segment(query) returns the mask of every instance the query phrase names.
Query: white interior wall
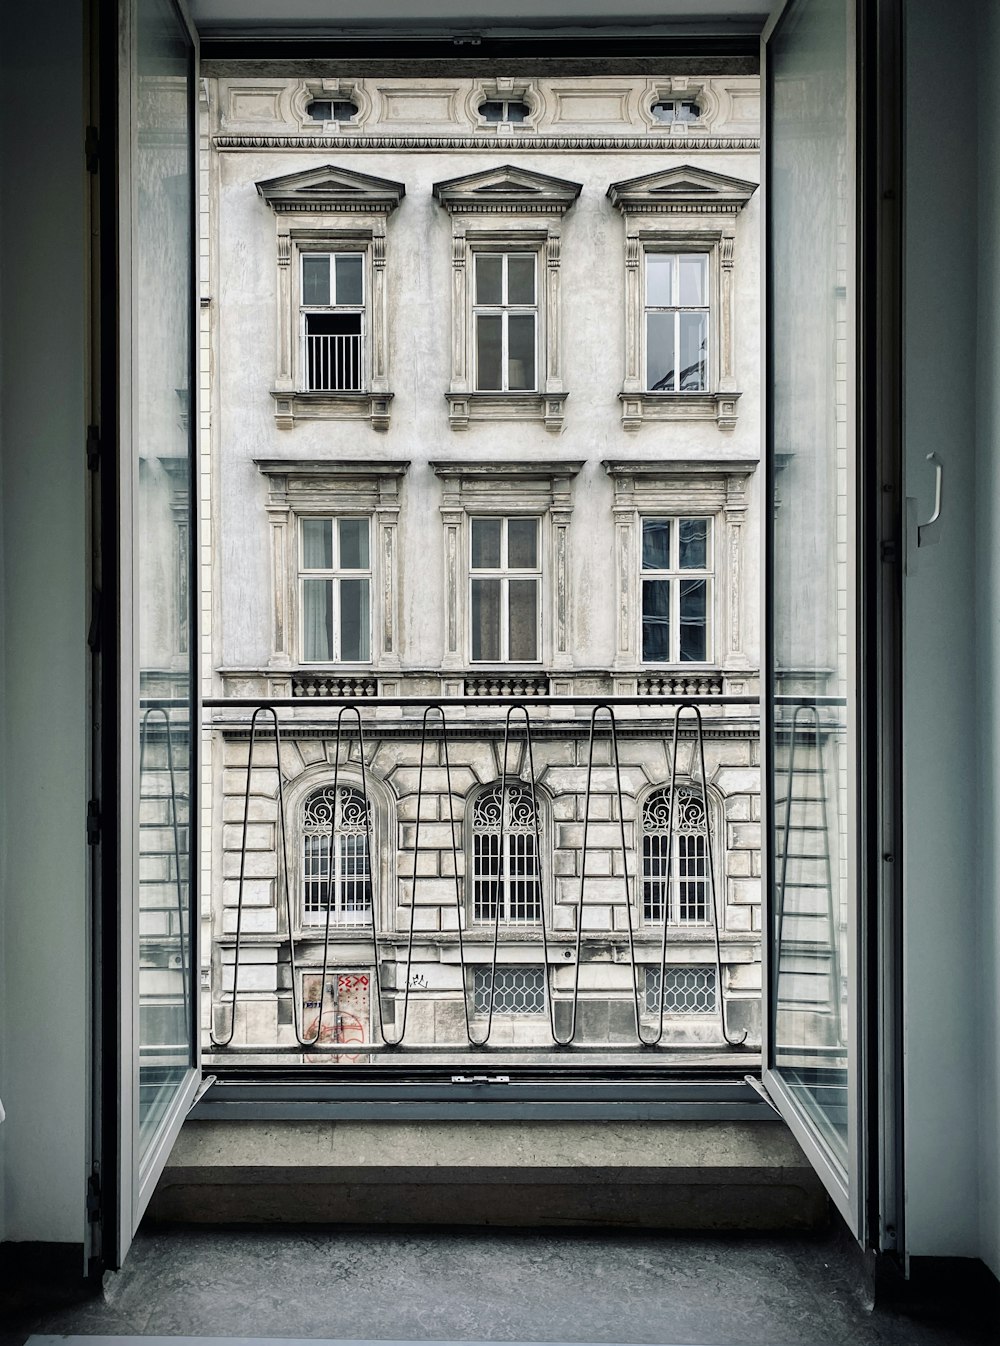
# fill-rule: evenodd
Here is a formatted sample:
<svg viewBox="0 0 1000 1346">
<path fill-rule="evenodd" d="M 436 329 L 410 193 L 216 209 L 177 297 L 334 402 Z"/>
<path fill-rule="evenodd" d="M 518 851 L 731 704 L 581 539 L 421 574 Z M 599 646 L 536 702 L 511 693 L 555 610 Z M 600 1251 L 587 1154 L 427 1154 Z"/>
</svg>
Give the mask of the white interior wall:
<svg viewBox="0 0 1000 1346">
<path fill-rule="evenodd" d="M 4 761 L 0 874 L 0 1097 L 4 1101 L 2 1237 L 11 1241 L 84 1242 L 84 1193 L 88 1131 L 89 1024 L 87 994 L 88 905 L 85 812 L 88 789 L 87 519 L 84 446 L 86 221 L 83 143 L 84 71 L 83 6 L 76 0 L 47 0 L 46 5 L 2 7 L 0 183 L 0 293 L 4 302 L 0 343 L 0 452 L 2 456 L 2 612 L 6 636 L 0 682 L 0 739 Z"/>
<path fill-rule="evenodd" d="M 996 542 L 1000 532 L 1000 263 L 996 252 L 1000 233 L 1000 106 L 996 94 L 996 75 L 1000 70 L 1000 7 L 992 0 L 982 0 L 977 50 L 980 76 L 978 84 L 979 157 L 978 319 L 976 513 L 977 632 L 979 776 L 980 801 L 975 842 L 980 861 L 981 914 L 978 931 L 981 990 L 978 1005 L 980 1091 L 978 1180 L 979 1202 L 979 1254 L 1000 1277 L 1000 842 L 1000 550 Z"/>
<path fill-rule="evenodd" d="M 906 17 L 905 364 L 904 420 L 906 494 L 916 497 L 920 519 L 930 517 L 934 473 L 925 456 L 933 450 L 944 464 L 944 510 L 939 543 L 922 549 L 905 585 L 904 702 L 904 918 L 906 1223 L 910 1255 L 975 1256 L 979 1253 L 977 1098 L 981 1020 L 973 994 L 977 928 L 974 555 L 976 226 L 975 25 L 977 0 L 954 0 L 946 7 L 929 0 L 908 0 Z M 947 89 L 949 109 L 945 113 L 935 92 Z"/>
</svg>

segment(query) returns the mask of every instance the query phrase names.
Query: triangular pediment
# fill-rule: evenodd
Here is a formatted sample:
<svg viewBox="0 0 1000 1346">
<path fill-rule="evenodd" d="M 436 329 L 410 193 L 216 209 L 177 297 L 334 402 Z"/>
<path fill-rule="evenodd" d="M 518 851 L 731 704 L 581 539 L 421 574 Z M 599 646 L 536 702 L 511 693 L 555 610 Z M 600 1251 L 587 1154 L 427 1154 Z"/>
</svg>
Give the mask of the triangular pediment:
<svg viewBox="0 0 1000 1346">
<path fill-rule="evenodd" d="M 433 196 L 449 211 L 481 213 L 501 210 L 505 213 L 565 213 L 580 194 L 581 184 L 511 165 L 504 165 L 433 184 Z"/>
<path fill-rule="evenodd" d="M 327 211 L 390 214 L 405 194 L 404 184 L 333 165 L 324 166 L 256 182 L 258 193 L 277 213 Z"/>
<path fill-rule="evenodd" d="M 758 184 L 689 165 L 682 165 L 611 184 L 606 195 L 624 213 L 665 213 L 704 212 L 736 213 L 743 208 L 757 189 Z"/>
</svg>

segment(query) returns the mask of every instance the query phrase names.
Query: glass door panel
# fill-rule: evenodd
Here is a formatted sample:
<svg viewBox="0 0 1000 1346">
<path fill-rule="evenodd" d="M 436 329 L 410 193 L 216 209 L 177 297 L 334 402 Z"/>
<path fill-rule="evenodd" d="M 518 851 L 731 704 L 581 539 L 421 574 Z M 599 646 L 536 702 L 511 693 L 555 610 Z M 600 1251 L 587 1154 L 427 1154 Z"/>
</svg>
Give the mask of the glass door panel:
<svg viewBox="0 0 1000 1346">
<path fill-rule="evenodd" d="M 851 1225 L 857 1232 L 856 945 L 858 896 L 857 645 L 855 337 L 856 251 L 853 0 L 791 0 L 766 38 L 768 238 L 768 360 L 770 512 L 767 711 L 769 900 L 767 1085 Z"/>
</svg>

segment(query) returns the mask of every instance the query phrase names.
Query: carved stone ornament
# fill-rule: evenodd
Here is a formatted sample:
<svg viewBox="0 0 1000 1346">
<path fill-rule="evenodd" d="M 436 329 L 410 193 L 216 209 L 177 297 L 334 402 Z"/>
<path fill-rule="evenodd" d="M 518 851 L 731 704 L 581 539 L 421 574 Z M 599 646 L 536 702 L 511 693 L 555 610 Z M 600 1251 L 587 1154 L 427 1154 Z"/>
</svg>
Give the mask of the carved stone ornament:
<svg viewBox="0 0 1000 1346">
<path fill-rule="evenodd" d="M 607 193 L 608 198 L 624 214 L 738 214 L 757 190 L 757 183 L 734 178 L 705 169 L 683 165 L 610 184 Z"/>
<path fill-rule="evenodd" d="M 509 164 L 435 183 L 432 190 L 435 199 L 450 212 L 501 214 L 533 214 L 562 215 L 572 206 L 582 190 L 581 184 Z"/>
<path fill-rule="evenodd" d="M 273 210 L 278 214 L 305 212 L 312 213 L 391 214 L 406 193 L 404 184 L 328 164 L 321 167 L 256 182 L 257 191 Z"/>
</svg>

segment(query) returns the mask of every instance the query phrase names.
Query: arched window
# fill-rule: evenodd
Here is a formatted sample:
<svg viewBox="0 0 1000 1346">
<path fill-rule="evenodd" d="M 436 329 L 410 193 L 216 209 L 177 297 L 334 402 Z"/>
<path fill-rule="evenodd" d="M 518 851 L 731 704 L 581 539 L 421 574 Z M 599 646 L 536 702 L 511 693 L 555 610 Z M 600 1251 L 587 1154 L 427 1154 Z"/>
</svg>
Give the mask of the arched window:
<svg viewBox="0 0 1000 1346">
<path fill-rule="evenodd" d="M 648 796 L 643 806 L 643 919 L 649 922 L 666 922 L 673 925 L 706 924 L 711 920 L 711 890 L 707 828 L 709 821 L 701 788 L 680 783 L 677 788 L 673 823 L 673 857 L 669 856 L 671 793 L 669 788 L 658 789 Z"/>
<path fill-rule="evenodd" d="M 302 868 L 303 918 L 305 924 L 326 924 L 328 910 L 330 925 L 364 924 L 370 920 L 372 901 L 368 841 L 371 819 L 363 794 L 354 788 L 325 786 L 311 793 L 305 801 L 302 834 Z"/>
<path fill-rule="evenodd" d="M 479 795 L 474 802 L 472 829 L 472 921 L 483 923 L 496 921 L 498 915 L 501 924 L 532 924 L 542 920 L 539 859 L 536 843 L 536 828 L 539 833 L 537 803 L 530 790 L 519 784 L 497 784 Z"/>
</svg>

